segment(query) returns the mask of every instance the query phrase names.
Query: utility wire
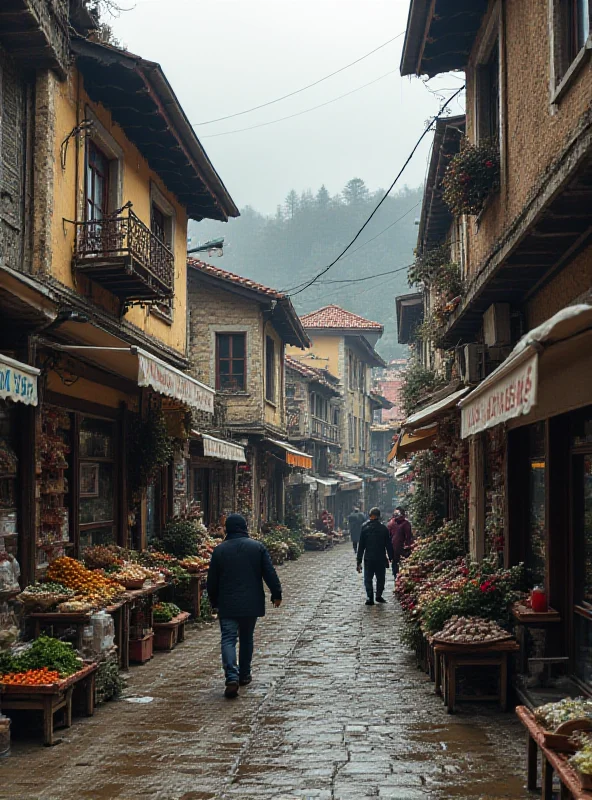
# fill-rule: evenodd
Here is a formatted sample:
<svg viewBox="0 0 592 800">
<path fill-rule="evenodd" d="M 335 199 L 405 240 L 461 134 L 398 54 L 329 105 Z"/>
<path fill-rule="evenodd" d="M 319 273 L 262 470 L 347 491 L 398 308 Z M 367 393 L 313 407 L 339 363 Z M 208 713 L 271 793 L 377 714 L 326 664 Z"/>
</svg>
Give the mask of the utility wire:
<svg viewBox="0 0 592 800">
<path fill-rule="evenodd" d="M 200 139 L 220 137 L 251 130 L 271 125 L 283 121 L 294 118 L 318 109 L 333 103 L 367 87 L 372 85 L 394 73 L 398 73 L 397 69 L 390 71 L 375 79 L 346 93 L 311 108 L 280 118 L 240 129 L 236 129 L 224 132 L 213 134 L 200 135 Z"/>
<path fill-rule="evenodd" d="M 378 238 L 407 216 L 421 204 L 421 201 L 419 201 L 389 225 L 373 237 L 368 240 L 354 250 L 347 253 L 344 257 L 344 259 L 353 255 L 366 247 L 370 243 Z M 308 279 L 305 280 L 297 285 L 281 291 L 286 294 L 294 291 L 305 285 Z M 320 281 L 318 282 L 324 284 L 342 281 Z M 346 279 L 354 282 L 360 279 Z"/>
<path fill-rule="evenodd" d="M 282 96 L 276 99 L 245 110 L 218 118 L 202 122 L 194 123 L 195 126 L 202 126 L 237 117 L 274 104 L 290 97 L 294 96 L 319 84 L 351 67 L 367 58 L 405 34 L 405 30 L 403 32 L 385 42 L 368 53 L 339 69 L 299 89 Z"/>
<path fill-rule="evenodd" d="M 340 284 L 345 283 L 349 284 L 363 282 L 375 278 L 393 274 L 409 269 L 411 265 L 407 265 L 394 269 L 359 278 L 334 280 L 329 279 L 324 281 L 318 281 L 319 285 L 334 284 Z"/>
<path fill-rule="evenodd" d="M 331 269 L 345 254 L 357 240 L 368 225 L 395 186 L 423 140 L 435 123 L 442 115 L 444 111 L 450 104 L 464 89 L 465 84 L 452 95 L 447 100 L 440 109 L 439 113 L 433 117 L 420 136 L 400 170 L 392 183 L 366 220 L 349 243 L 333 261 L 319 272 L 301 288 L 294 292 L 291 296 L 295 296 L 306 290 Z"/>
</svg>

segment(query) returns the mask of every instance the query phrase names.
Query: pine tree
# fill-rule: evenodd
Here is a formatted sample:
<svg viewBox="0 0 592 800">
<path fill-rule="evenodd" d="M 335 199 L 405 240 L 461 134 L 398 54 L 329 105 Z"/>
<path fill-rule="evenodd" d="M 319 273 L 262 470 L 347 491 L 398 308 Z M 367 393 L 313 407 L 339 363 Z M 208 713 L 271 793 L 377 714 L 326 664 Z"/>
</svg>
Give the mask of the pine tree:
<svg viewBox="0 0 592 800">
<path fill-rule="evenodd" d="M 293 220 L 299 209 L 299 199 L 296 192 L 293 188 L 287 196 L 284 203 L 285 215 L 287 219 Z"/>
<path fill-rule="evenodd" d="M 322 209 L 325 209 L 329 207 L 331 200 L 330 195 L 324 183 L 319 189 L 317 193 L 315 198 L 317 206 Z"/>
<path fill-rule="evenodd" d="M 342 192 L 345 202 L 349 205 L 360 205 L 367 202 L 370 196 L 369 191 L 364 181 L 359 178 L 353 178 L 347 183 Z"/>
</svg>

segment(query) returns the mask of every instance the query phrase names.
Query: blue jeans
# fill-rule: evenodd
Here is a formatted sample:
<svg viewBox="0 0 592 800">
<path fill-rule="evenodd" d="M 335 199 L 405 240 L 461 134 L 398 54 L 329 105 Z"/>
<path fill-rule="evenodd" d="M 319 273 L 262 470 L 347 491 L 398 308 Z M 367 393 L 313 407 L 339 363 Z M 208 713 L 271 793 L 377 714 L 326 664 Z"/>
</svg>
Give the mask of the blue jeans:
<svg viewBox="0 0 592 800">
<path fill-rule="evenodd" d="M 257 617 L 242 617 L 240 618 L 220 618 L 222 662 L 227 682 L 248 678 L 251 673 L 251 664 L 254 646 L 253 638 Z M 239 657 L 239 665 L 237 665 L 237 656 L 236 652 L 237 638 L 240 644 Z"/>
<path fill-rule="evenodd" d="M 382 565 L 369 562 L 365 559 L 364 562 L 364 583 L 368 599 L 373 601 L 374 597 L 373 579 L 376 575 L 376 598 L 382 597 L 384 591 L 386 575 L 386 565 L 383 561 Z"/>
</svg>

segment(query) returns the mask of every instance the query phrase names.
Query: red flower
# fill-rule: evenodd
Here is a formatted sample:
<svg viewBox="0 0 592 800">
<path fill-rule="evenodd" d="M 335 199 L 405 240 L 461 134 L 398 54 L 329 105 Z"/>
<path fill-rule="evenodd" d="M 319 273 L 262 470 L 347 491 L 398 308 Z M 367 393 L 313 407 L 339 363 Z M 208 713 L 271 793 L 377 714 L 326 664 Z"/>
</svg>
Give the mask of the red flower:
<svg viewBox="0 0 592 800">
<path fill-rule="evenodd" d="M 489 160 L 485 162 L 485 166 L 488 168 L 492 168 L 494 165 L 492 161 Z"/>
</svg>

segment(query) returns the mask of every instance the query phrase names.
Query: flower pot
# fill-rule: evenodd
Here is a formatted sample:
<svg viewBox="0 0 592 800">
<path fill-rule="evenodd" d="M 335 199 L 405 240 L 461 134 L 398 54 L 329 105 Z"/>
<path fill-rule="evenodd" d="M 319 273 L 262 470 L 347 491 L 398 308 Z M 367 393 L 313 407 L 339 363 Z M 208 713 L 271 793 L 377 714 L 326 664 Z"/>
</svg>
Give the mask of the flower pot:
<svg viewBox="0 0 592 800">
<path fill-rule="evenodd" d="M 129 661 L 133 663 L 143 664 L 149 661 L 153 655 L 154 632 L 147 635 L 140 639 L 132 639 L 129 643 Z"/>
</svg>

